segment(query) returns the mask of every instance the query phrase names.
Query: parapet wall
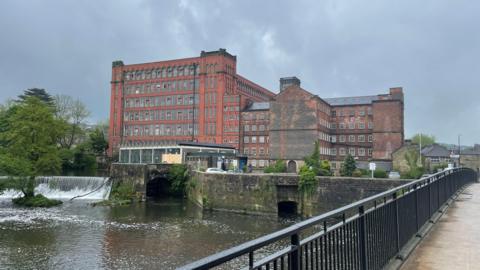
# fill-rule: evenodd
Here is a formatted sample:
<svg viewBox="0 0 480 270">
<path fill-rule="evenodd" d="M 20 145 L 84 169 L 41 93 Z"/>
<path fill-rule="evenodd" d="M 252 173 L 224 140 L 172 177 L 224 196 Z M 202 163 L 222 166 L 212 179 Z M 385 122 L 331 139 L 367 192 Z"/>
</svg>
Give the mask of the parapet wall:
<svg viewBox="0 0 480 270">
<path fill-rule="evenodd" d="M 338 177 L 317 177 L 318 185 L 311 196 L 303 196 L 298 190 L 298 184 L 299 176 L 294 174 L 209 174 L 195 171 L 192 176 L 192 184 L 189 193 L 189 198 L 199 205 L 207 209 L 232 211 L 250 213 L 277 213 L 278 203 L 288 201 L 297 203 L 299 213 L 306 215 L 316 215 L 376 194 L 409 182 L 411 180 L 397 180 Z"/>
</svg>

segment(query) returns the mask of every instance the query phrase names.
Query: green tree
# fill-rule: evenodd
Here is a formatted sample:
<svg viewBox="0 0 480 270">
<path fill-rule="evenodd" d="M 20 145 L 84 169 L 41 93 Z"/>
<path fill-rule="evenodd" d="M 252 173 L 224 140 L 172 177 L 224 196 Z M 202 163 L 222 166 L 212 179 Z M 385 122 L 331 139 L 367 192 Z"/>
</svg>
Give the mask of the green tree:
<svg viewBox="0 0 480 270">
<path fill-rule="evenodd" d="M 31 88 L 24 91 L 24 94 L 18 96 L 19 98 L 18 102 L 24 102 L 30 97 L 35 97 L 49 106 L 52 107 L 54 106 L 54 100 L 50 94 L 44 89 L 38 88 Z"/>
<path fill-rule="evenodd" d="M 349 154 L 348 154 L 341 166 L 340 173 L 343 176 L 352 176 L 352 175 L 356 168 L 356 163 L 353 157 Z"/>
<path fill-rule="evenodd" d="M 420 140 L 421 142 L 422 147 L 434 144 L 436 141 L 436 139 L 434 135 L 430 135 L 424 134 L 418 133 L 420 134 L 415 134 L 411 139 L 412 142 L 420 145 Z"/>
<path fill-rule="evenodd" d="M 304 158 L 305 164 L 306 166 L 312 170 L 315 174 L 316 175 L 322 176 L 326 176 L 331 175 L 330 164 L 328 160 L 320 160 L 320 155 L 319 144 L 317 140 L 315 143 L 314 149 L 311 155 Z"/>
<path fill-rule="evenodd" d="M 7 128 L 0 131 L 0 141 L 5 143 L 0 149 L 0 171 L 14 177 L 10 183 L 10 187 L 21 191 L 25 197 L 34 197 L 34 181 L 36 176 L 41 175 L 49 175 L 56 174 L 60 171 L 61 161 L 58 155 L 57 141 L 64 131 L 62 125 L 54 116 L 53 108 L 40 99 L 30 96 L 26 96 L 23 101 L 14 106 L 15 110 L 4 119 Z"/>
<path fill-rule="evenodd" d="M 105 153 L 108 147 L 108 142 L 104 133 L 100 128 L 96 128 L 94 131 L 89 134 L 89 143 L 92 150 L 97 156 L 105 155 Z"/>
</svg>

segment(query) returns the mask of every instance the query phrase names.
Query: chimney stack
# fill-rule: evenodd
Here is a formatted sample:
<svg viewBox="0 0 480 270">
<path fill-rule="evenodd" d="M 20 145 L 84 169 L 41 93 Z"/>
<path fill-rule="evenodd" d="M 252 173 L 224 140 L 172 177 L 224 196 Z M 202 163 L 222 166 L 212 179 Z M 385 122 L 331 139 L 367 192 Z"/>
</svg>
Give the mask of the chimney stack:
<svg viewBox="0 0 480 270">
<path fill-rule="evenodd" d="M 293 76 L 294 77 L 286 77 L 280 78 L 280 92 L 282 91 L 290 86 L 295 85 L 299 87 L 300 87 L 301 81 L 297 77 Z"/>
</svg>

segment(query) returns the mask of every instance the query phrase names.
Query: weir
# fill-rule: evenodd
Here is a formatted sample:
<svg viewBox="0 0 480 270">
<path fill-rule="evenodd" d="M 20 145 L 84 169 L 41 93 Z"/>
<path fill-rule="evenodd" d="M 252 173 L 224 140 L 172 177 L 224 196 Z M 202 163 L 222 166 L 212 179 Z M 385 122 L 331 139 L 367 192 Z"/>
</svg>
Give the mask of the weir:
<svg viewBox="0 0 480 270">
<path fill-rule="evenodd" d="M 103 200 L 108 199 L 111 189 L 111 181 L 105 177 L 84 177 L 62 176 L 42 176 L 36 178 L 36 183 L 35 192 L 43 195 L 48 198 L 55 199 L 68 200 L 73 198 L 93 200 Z M 13 190 L 6 190 L 0 197 L 1 198 L 13 198 L 21 196 L 20 192 Z"/>
</svg>

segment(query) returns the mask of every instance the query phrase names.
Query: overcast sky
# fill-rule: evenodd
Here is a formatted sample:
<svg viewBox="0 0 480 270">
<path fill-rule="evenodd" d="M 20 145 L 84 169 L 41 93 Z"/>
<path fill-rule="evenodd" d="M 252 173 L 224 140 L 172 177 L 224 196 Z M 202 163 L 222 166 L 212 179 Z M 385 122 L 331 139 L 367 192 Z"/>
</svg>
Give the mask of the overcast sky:
<svg viewBox="0 0 480 270">
<path fill-rule="evenodd" d="M 278 79 L 283 76 L 298 76 L 304 88 L 322 97 L 369 95 L 388 92 L 389 87 L 403 86 L 405 95 L 405 133 L 407 137 L 418 132 L 437 135 L 438 141 L 456 143 L 458 134 L 462 134 L 462 144 L 480 143 L 480 2 L 455 0 L 393 1 L 342 1 L 338 0 L 326 1 L 122 1 L 65 1 L 34 1 L 2 0 L 0 11 L 0 103 L 15 97 L 25 89 L 35 87 L 44 88 L 52 94 L 66 94 L 82 100 L 92 112 L 91 122 L 108 119 L 110 90 L 111 62 L 118 59 L 128 64 L 198 56 L 201 50 L 214 50 L 222 48 L 237 56 L 237 71 L 242 75 L 273 91 L 278 92 Z"/>
</svg>

